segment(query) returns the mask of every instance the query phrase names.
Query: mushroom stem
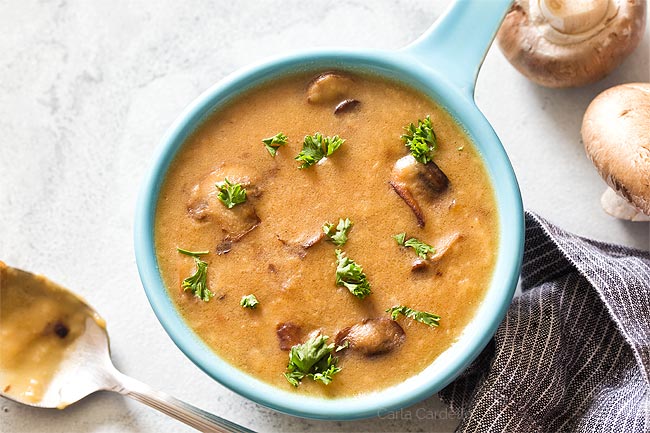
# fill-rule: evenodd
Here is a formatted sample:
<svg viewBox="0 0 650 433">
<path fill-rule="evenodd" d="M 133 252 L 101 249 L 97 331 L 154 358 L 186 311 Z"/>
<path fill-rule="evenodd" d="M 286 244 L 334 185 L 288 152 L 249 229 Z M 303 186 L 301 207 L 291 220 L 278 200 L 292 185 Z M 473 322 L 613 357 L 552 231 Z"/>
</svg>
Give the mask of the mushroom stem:
<svg viewBox="0 0 650 433">
<path fill-rule="evenodd" d="M 605 212 L 616 218 L 637 222 L 650 221 L 650 216 L 646 215 L 639 210 L 622 197 L 617 194 L 613 189 L 609 188 L 603 193 L 601 200 L 601 204 Z"/>
<path fill-rule="evenodd" d="M 539 0 L 539 6 L 542 14 L 551 26 L 558 31 L 567 34 L 577 34 L 585 32 L 595 27 L 605 19 L 608 9 L 611 0 Z"/>
</svg>

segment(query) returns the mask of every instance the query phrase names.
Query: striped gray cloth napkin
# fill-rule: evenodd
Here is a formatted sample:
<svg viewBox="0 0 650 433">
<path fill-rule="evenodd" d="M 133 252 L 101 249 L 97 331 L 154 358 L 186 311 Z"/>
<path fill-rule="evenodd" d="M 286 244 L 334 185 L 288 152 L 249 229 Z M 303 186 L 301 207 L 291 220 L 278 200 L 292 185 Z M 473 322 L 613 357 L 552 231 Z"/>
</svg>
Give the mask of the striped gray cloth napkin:
<svg viewBox="0 0 650 433">
<path fill-rule="evenodd" d="M 491 343 L 463 375 L 439 394 L 462 419 L 458 431 L 481 432 L 650 432 L 650 253 L 586 239 L 568 233 L 532 213 L 527 212 L 525 249 L 522 273 L 522 295 L 515 299 Z"/>
</svg>

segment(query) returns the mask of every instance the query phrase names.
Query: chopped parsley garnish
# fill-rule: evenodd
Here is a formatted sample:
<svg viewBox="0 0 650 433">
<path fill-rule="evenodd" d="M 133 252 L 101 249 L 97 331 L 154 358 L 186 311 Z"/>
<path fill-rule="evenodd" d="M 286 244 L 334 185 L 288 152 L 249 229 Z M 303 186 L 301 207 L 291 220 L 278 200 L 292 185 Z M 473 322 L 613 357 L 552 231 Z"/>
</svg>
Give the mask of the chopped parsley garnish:
<svg viewBox="0 0 650 433">
<path fill-rule="evenodd" d="M 349 232 L 353 225 L 353 224 L 347 217 L 344 221 L 341 217 L 336 228 L 333 223 L 328 223 L 324 224 L 322 228 L 325 234 L 331 242 L 338 246 L 344 245 L 347 241 L 347 236 Z"/>
<path fill-rule="evenodd" d="M 199 258 L 198 256 L 207 252 L 191 252 L 177 248 L 180 253 L 192 256 L 194 259 L 196 267 L 196 272 L 182 281 L 181 286 L 184 291 L 190 291 L 198 298 L 206 302 L 210 300 L 215 295 L 207 287 L 207 272 L 208 264 Z"/>
<path fill-rule="evenodd" d="M 437 140 L 429 115 L 423 120 L 418 119 L 418 125 L 416 126 L 412 123 L 405 127 L 406 133 L 401 136 L 402 139 L 405 145 L 410 151 L 414 158 L 421 163 L 425 164 L 432 160 L 432 155 L 437 146 Z"/>
<path fill-rule="evenodd" d="M 338 249 L 335 252 L 337 260 L 336 279 L 336 286 L 344 286 L 354 295 L 361 299 L 362 299 L 371 294 L 371 289 L 370 284 L 361 266 L 360 266 L 352 260 L 345 256 L 345 253 Z"/>
<path fill-rule="evenodd" d="M 300 153 L 294 159 L 303 163 L 298 167 L 302 169 L 310 167 L 325 157 L 329 156 L 341 146 L 346 141 L 337 135 L 332 137 L 324 136 L 321 133 L 317 132 L 312 136 L 304 136 L 303 147 Z"/>
<path fill-rule="evenodd" d="M 395 306 L 386 310 L 386 312 L 390 313 L 392 320 L 397 320 L 400 313 L 407 317 L 413 319 L 417 321 L 425 324 L 431 327 L 435 326 L 439 326 L 440 316 L 431 313 L 415 310 L 405 306 Z"/>
<path fill-rule="evenodd" d="M 290 351 L 287 369 L 284 375 L 288 382 L 296 388 L 303 378 L 307 377 L 327 385 L 332 381 L 333 376 L 342 369 L 337 366 L 338 358 L 331 356 L 334 349 L 334 343 L 326 344 L 328 336 L 319 335 L 311 338 L 304 343 L 293 346 Z"/>
<path fill-rule="evenodd" d="M 404 246 L 405 241 L 406 233 L 401 233 L 399 234 L 393 236 L 393 237 L 400 246 Z"/>
<path fill-rule="evenodd" d="M 418 256 L 423 259 L 427 260 L 427 254 L 435 254 L 436 250 L 433 246 L 427 244 L 415 238 L 410 238 L 405 241 L 406 235 L 404 232 L 399 234 L 393 236 L 393 237 L 399 245 L 413 248 Z"/>
<path fill-rule="evenodd" d="M 231 183 L 226 177 L 223 182 L 217 182 L 216 186 L 220 191 L 218 195 L 218 199 L 229 209 L 233 208 L 236 205 L 245 202 L 247 197 L 246 194 L 246 190 L 241 184 L 237 183 Z"/>
<path fill-rule="evenodd" d="M 182 254 L 194 257 L 200 257 L 198 256 L 209 254 L 209 251 L 196 251 L 196 252 L 184 249 L 177 247 L 177 251 Z"/>
<path fill-rule="evenodd" d="M 274 136 L 263 139 L 262 140 L 267 150 L 271 156 L 275 157 L 279 147 L 286 144 L 288 137 L 281 132 L 279 132 Z"/>
<path fill-rule="evenodd" d="M 245 308 L 255 309 L 259 303 L 259 302 L 253 293 L 248 295 L 244 296 L 241 298 L 240 305 Z"/>
</svg>

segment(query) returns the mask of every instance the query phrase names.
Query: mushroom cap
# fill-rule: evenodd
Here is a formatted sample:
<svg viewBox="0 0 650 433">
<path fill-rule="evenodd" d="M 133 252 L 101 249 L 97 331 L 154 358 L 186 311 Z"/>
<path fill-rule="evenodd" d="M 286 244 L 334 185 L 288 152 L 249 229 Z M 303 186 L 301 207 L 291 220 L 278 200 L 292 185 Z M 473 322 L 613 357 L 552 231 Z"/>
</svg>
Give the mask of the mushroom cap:
<svg viewBox="0 0 650 433">
<path fill-rule="evenodd" d="M 613 87 L 601 93 L 590 104 L 584 116 L 581 131 L 586 152 L 602 177 L 612 189 L 645 214 L 650 215 L 650 83 L 631 83 Z"/>
<path fill-rule="evenodd" d="M 543 86 L 556 88 L 581 86 L 595 82 L 605 77 L 629 55 L 640 42 L 645 27 L 646 15 L 646 0 L 609 0 L 605 13 L 601 19 L 589 29 L 580 33 L 569 33 L 570 29 L 559 31 L 545 17 L 540 5 L 545 5 L 545 0 L 516 0 L 506 16 L 497 36 L 499 46 L 504 55 L 517 70 L 532 81 Z M 602 12 L 594 9 L 593 14 Z"/>
</svg>

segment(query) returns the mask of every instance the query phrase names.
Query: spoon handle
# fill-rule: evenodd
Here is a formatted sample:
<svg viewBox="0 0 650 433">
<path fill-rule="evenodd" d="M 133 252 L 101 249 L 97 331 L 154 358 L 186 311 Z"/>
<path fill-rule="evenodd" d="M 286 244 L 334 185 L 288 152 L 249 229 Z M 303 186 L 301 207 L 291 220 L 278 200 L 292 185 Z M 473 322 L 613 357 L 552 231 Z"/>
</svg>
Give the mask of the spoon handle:
<svg viewBox="0 0 650 433">
<path fill-rule="evenodd" d="M 256 433 L 251 430 L 222 418 L 204 411 L 196 407 L 164 393 L 153 389 L 147 385 L 116 370 L 112 374 L 117 383 L 111 390 L 130 397 L 164 413 L 202 432 L 219 433 Z"/>
</svg>

